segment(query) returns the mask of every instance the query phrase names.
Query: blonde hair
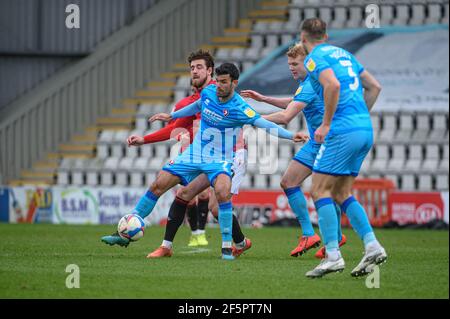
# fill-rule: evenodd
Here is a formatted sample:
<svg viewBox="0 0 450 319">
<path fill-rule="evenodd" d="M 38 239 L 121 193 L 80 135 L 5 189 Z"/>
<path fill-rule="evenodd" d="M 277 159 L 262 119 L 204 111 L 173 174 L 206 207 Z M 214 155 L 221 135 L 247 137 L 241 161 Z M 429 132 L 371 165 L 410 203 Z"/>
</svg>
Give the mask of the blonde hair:
<svg viewBox="0 0 450 319">
<path fill-rule="evenodd" d="M 288 57 L 296 59 L 299 55 L 300 56 L 306 57 L 307 55 L 306 51 L 304 47 L 301 43 L 298 43 L 293 46 L 289 48 L 288 52 L 286 54 Z"/>
</svg>

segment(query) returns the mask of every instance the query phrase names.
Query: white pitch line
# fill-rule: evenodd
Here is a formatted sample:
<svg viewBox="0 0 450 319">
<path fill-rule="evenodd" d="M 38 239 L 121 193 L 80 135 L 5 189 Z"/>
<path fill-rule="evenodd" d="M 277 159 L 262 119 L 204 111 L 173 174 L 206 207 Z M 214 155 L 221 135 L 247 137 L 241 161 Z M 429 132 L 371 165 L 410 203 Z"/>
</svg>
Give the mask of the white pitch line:
<svg viewBox="0 0 450 319">
<path fill-rule="evenodd" d="M 193 249 L 189 251 L 185 251 L 179 253 L 181 254 L 192 254 L 208 252 L 212 249 L 204 248 L 195 248 L 197 249 Z"/>
</svg>

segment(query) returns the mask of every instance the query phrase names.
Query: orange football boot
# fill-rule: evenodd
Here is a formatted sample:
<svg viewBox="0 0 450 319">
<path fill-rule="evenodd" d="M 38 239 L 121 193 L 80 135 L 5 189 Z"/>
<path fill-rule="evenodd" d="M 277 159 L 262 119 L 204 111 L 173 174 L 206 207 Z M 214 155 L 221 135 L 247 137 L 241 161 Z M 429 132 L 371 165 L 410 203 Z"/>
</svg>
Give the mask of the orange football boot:
<svg viewBox="0 0 450 319">
<path fill-rule="evenodd" d="M 239 249 L 234 246 L 232 248 L 232 255 L 236 257 L 238 257 L 244 252 L 252 247 L 252 243 L 250 239 L 246 238 L 245 239 L 245 247 L 241 249 Z"/>
<path fill-rule="evenodd" d="M 290 255 L 293 257 L 297 257 L 302 255 L 306 253 L 309 250 L 320 246 L 321 240 L 320 236 L 316 234 L 312 235 L 314 236 L 306 237 L 301 237 L 297 246 L 294 250 L 292 250 Z"/>
<path fill-rule="evenodd" d="M 147 256 L 147 258 L 155 258 L 170 257 L 173 255 L 173 251 L 171 248 L 167 248 L 163 246 L 161 246 Z"/>
</svg>

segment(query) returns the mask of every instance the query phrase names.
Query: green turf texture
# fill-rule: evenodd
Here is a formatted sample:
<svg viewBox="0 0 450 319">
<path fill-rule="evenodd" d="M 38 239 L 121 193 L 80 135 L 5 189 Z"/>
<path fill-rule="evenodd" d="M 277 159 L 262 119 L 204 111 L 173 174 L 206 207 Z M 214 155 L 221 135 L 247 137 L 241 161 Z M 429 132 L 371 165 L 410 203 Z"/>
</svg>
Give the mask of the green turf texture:
<svg viewBox="0 0 450 319">
<path fill-rule="evenodd" d="M 353 279 L 349 274 L 362 257 L 362 244 L 352 229 L 344 229 L 349 242 L 341 249 L 347 266 L 343 273 L 329 275 L 320 279 L 307 279 L 304 274 L 320 262 L 313 257 L 316 249 L 299 258 L 290 257 L 289 253 L 297 244 L 298 228 L 282 228 L 244 229 L 245 234 L 253 240 L 253 247 L 234 262 L 220 260 L 220 234 L 217 228 L 207 228 L 208 251 L 200 252 L 187 246 L 190 230 L 184 225 L 176 235 L 174 257 L 152 260 L 145 258 L 147 254 L 160 245 L 165 230 L 161 227 L 147 227 L 144 238 L 126 248 L 106 245 L 100 241 L 101 236 L 114 232 L 114 226 L 20 225 L 0 224 L 0 298 L 154 298 L 158 299 L 175 298 L 233 298 L 303 299 L 308 298 L 449 298 L 449 231 L 405 230 L 376 230 L 377 237 L 386 249 L 389 256 L 387 263 L 380 266 L 380 288 L 367 289 L 365 279 Z M 80 289 L 67 289 L 66 284 L 66 267 L 71 263 L 80 267 Z"/>
</svg>

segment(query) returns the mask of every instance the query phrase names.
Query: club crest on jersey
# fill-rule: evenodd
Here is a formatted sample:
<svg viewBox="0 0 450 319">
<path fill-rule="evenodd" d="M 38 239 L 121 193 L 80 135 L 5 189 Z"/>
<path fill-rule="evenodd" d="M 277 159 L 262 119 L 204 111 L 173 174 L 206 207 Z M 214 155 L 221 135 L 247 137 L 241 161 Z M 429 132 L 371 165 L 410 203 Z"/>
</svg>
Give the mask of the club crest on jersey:
<svg viewBox="0 0 450 319">
<path fill-rule="evenodd" d="M 302 92 L 303 88 L 303 86 L 299 86 L 299 87 L 296 92 L 295 94 L 296 96 L 300 94 Z"/>
<path fill-rule="evenodd" d="M 226 109 L 223 110 L 223 114 L 226 118 L 229 114 L 229 111 Z"/>
<path fill-rule="evenodd" d="M 256 115 L 255 111 L 250 108 L 246 108 L 244 111 L 245 114 L 250 118 L 256 117 L 254 116 Z"/>
<path fill-rule="evenodd" d="M 174 160 L 170 160 L 169 163 L 169 165 L 173 165 L 175 163 Z"/>
<path fill-rule="evenodd" d="M 307 65 L 306 66 L 309 71 L 312 72 L 315 70 L 316 66 L 316 64 L 312 58 L 307 62 Z"/>
</svg>

